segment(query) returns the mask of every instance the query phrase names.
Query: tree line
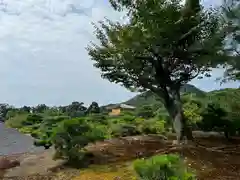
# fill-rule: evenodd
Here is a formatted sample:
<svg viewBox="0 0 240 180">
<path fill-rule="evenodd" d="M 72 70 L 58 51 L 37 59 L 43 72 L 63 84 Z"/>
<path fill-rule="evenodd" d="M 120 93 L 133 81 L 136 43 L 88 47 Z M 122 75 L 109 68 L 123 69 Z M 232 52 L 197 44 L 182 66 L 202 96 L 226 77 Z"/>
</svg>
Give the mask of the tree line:
<svg viewBox="0 0 240 180">
<path fill-rule="evenodd" d="M 97 102 L 92 102 L 89 107 L 84 106 L 84 102 L 79 102 L 75 101 L 70 104 L 65 106 L 57 106 L 51 107 L 44 104 L 40 104 L 36 106 L 25 106 L 18 108 L 8 104 L 4 103 L 0 104 L 0 120 L 5 121 L 14 117 L 19 114 L 29 113 L 36 114 L 43 113 L 54 116 L 65 115 L 73 117 L 76 117 L 83 116 L 90 113 L 96 113 L 100 112 L 100 108 Z"/>
</svg>

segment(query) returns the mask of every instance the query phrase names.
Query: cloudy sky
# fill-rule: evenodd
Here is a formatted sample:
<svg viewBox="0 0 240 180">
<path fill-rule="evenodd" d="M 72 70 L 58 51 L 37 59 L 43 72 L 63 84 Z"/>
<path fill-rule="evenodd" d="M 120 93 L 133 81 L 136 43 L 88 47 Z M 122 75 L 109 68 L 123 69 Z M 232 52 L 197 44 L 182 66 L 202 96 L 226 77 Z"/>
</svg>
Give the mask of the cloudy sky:
<svg viewBox="0 0 240 180">
<path fill-rule="evenodd" d="M 73 101 L 81 101 L 88 104 L 92 101 L 96 101 L 102 104 L 126 100 L 134 95 L 118 85 L 112 84 L 105 80 L 101 79 L 99 71 L 93 67 L 85 49 L 86 45 L 92 40 L 95 41 L 91 22 L 96 22 L 106 16 L 111 19 L 122 20 L 121 15 L 112 11 L 107 0 L 6 0 L 0 0 L 0 68 L 0 80 L 1 84 L 0 93 L 0 102 L 4 102 L 18 106 L 25 105 L 34 105 L 42 103 L 50 105 L 68 104 Z M 195 80 L 191 83 L 204 90 L 211 90 L 226 87 L 237 87 L 236 83 L 227 84 L 221 87 L 214 81 L 215 77 L 221 74 L 221 71 L 215 71 L 213 79 Z M 205 4 L 212 4 L 210 0 Z"/>
</svg>

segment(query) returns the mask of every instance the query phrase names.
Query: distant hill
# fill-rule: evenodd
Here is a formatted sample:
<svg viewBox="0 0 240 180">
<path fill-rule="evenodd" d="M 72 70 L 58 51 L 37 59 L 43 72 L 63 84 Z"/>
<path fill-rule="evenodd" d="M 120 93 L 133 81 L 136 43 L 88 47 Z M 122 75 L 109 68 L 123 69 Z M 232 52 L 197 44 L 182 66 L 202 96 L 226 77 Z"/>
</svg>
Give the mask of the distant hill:
<svg viewBox="0 0 240 180">
<path fill-rule="evenodd" d="M 160 99 L 160 98 L 156 96 L 156 95 L 149 91 L 146 92 L 138 95 L 124 102 L 120 102 L 122 103 L 137 107 L 139 106 L 151 104 L 157 104 L 157 103 L 161 104 Z M 197 95 L 195 96 L 201 97 L 205 97 L 207 93 L 195 87 L 194 85 L 186 84 L 181 89 L 181 93 L 183 94 L 188 93 L 186 94 L 193 93 Z M 109 104 L 107 105 L 101 107 L 104 108 L 114 105 L 115 104 Z"/>
<path fill-rule="evenodd" d="M 187 84 L 183 86 L 180 91 L 182 92 L 180 93 L 193 93 L 197 95 L 198 96 L 205 96 L 206 94 L 206 92 L 201 90 L 193 85 L 189 84 Z"/>
<path fill-rule="evenodd" d="M 199 89 L 192 85 L 191 85 L 186 84 L 181 90 L 183 101 L 188 100 L 193 98 L 195 100 L 205 104 L 205 103 L 210 102 L 216 103 L 226 111 L 229 112 L 229 118 L 233 120 L 234 119 L 239 119 L 240 117 L 240 88 L 229 88 L 207 92 L 205 92 Z M 157 105 L 158 109 L 158 110 L 162 115 L 167 117 L 169 115 L 168 114 L 159 98 L 155 95 L 149 91 L 144 93 L 143 93 L 136 96 L 122 103 L 137 107 L 137 108 L 144 105 Z M 113 105 L 115 104 L 111 104 L 101 107 L 104 109 Z M 191 94 L 194 96 L 189 96 Z"/>
<path fill-rule="evenodd" d="M 160 103 L 160 99 L 156 95 L 149 91 L 144 93 L 143 93 L 136 96 L 130 99 L 123 103 L 137 107 L 140 106 L 144 105 Z M 181 93 L 184 94 L 194 94 L 198 97 L 205 97 L 207 93 L 195 87 L 194 85 L 186 84 L 181 89 Z"/>
</svg>

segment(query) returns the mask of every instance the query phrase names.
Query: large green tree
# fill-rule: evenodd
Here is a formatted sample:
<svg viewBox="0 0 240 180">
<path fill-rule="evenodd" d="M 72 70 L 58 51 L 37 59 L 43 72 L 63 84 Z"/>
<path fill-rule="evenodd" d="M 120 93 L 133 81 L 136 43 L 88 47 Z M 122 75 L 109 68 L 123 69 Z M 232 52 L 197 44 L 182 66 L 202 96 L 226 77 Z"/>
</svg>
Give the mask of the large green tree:
<svg viewBox="0 0 240 180">
<path fill-rule="evenodd" d="M 96 31 L 96 36 L 101 43 L 97 44 L 92 43 L 87 49 L 91 58 L 95 63 L 94 65 L 102 71 L 102 77 L 109 80 L 111 82 L 118 83 L 129 89 L 142 92 L 147 90 L 151 91 L 161 98 L 169 114 L 173 121 L 174 128 L 178 135 L 178 140 L 182 140 L 185 137 L 192 139 L 191 131 L 187 126 L 186 119 L 183 114 L 182 103 L 180 97 L 180 89 L 182 85 L 201 75 L 209 76 L 210 68 L 218 55 L 222 47 L 222 35 L 220 31 L 218 18 L 214 12 L 206 12 L 200 4 L 199 0 L 187 0 L 183 6 L 180 0 L 118 0 L 109 0 L 114 10 L 126 12 L 128 17 L 128 23 L 123 24 L 109 20 L 101 21 L 99 26 L 95 25 Z"/>
</svg>

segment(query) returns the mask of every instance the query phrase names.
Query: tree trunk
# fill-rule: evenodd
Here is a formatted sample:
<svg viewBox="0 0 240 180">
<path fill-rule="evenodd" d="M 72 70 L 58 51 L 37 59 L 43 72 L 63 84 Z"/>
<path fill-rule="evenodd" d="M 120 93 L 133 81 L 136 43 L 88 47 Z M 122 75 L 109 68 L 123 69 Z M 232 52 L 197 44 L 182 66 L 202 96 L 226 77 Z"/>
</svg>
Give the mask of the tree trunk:
<svg viewBox="0 0 240 180">
<path fill-rule="evenodd" d="M 190 128 L 187 124 L 186 119 L 184 116 L 182 104 L 180 97 L 180 92 L 174 90 L 170 90 L 169 93 L 168 97 L 166 100 L 165 106 L 169 114 L 172 119 L 173 127 L 177 136 L 177 142 L 180 143 L 185 139 L 188 140 L 193 140 L 192 132 Z"/>
</svg>

